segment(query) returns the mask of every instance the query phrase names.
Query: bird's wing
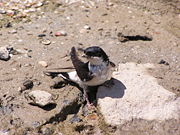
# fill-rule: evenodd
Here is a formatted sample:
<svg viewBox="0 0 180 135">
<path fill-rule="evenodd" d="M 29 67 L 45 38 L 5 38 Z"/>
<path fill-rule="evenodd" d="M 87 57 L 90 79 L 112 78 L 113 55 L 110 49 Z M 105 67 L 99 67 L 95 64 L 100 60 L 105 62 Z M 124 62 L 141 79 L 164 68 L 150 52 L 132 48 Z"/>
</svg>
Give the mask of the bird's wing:
<svg viewBox="0 0 180 135">
<path fill-rule="evenodd" d="M 72 63 L 75 68 L 75 69 L 77 73 L 77 74 L 82 81 L 88 81 L 92 79 L 93 77 L 93 76 L 89 71 L 88 67 L 88 63 L 85 63 L 80 60 L 77 55 L 75 47 L 72 47 L 71 50 L 70 54 Z"/>
</svg>

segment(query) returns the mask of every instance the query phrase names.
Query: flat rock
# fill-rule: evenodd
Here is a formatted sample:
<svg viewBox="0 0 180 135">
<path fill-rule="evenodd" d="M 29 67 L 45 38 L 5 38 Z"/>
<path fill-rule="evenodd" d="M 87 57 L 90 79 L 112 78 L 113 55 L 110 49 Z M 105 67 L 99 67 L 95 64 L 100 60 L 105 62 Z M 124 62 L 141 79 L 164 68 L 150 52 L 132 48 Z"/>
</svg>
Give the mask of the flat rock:
<svg viewBox="0 0 180 135">
<path fill-rule="evenodd" d="M 30 103 L 35 104 L 33 105 L 37 105 L 43 107 L 50 104 L 54 104 L 53 98 L 52 94 L 49 93 L 45 91 L 39 90 L 33 90 L 35 91 L 31 91 L 28 95 L 29 99 L 30 99 Z"/>
<path fill-rule="evenodd" d="M 111 125 L 121 125 L 125 123 L 134 119 L 153 120 L 162 121 L 170 119 L 180 119 L 180 99 L 173 93 L 160 86 L 155 78 L 147 73 L 147 68 L 154 68 L 153 64 L 143 64 L 127 63 L 125 64 L 119 64 L 118 71 L 113 73 L 114 83 L 116 84 L 110 88 L 103 86 L 99 87 L 97 95 L 98 103 L 100 110 L 104 117 L 106 122 Z"/>
</svg>

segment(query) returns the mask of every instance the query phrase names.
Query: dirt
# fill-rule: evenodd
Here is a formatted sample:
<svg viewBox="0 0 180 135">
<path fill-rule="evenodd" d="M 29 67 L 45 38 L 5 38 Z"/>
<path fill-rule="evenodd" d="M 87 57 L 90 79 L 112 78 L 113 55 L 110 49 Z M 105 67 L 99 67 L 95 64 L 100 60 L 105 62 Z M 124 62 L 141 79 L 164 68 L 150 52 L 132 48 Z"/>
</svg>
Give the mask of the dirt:
<svg viewBox="0 0 180 135">
<path fill-rule="evenodd" d="M 23 53 L 17 55 L 13 55 L 11 59 L 7 61 L 0 61 L 0 107 L 4 104 L 7 108 L 5 116 L 0 113 L 0 118 L 5 123 L 0 126 L 1 130 L 6 130 L 11 134 L 42 134 L 46 131 L 50 134 L 60 134 L 61 131 L 64 135 L 73 134 L 115 134 L 124 133 L 133 134 L 136 127 L 136 134 L 146 131 L 149 134 L 157 133 L 157 129 L 152 128 L 156 124 L 161 134 L 172 134 L 171 127 L 174 127 L 173 134 L 179 134 L 179 127 L 177 127 L 179 121 L 151 122 L 141 120 L 137 120 L 128 123 L 122 127 L 112 127 L 105 124 L 101 115 L 98 111 L 92 112 L 93 116 L 89 118 L 83 116 L 78 112 L 78 116 L 82 117 L 83 121 L 71 124 L 68 119 L 62 122 L 49 124 L 36 128 L 20 128 L 21 119 L 17 119 L 14 127 L 11 121 L 11 113 L 16 110 L 10 108 L 22 108 L 26 102 L 23 94 L 20 94 L 18 90 L 25 80 L 32 79 L 35 85 L 32 89 L 41 89 L 52 92 L 50 88 L 51 83 L 51 79 L 44 75 L 43 71 L 54 68 L 72 66 L 71 62 L 69 58 L 69 52 L 72 46 L 79 48 L 85 48 L 93 45 L 97 45 L 103 48 L 107 53 L 112 61 L 118 65 L 118 63 L 134 62 L 139 63 L 152 63 L 157 67 L 154 69 L 149 69 L 149 73 L 157 79 L 160 85 L 180 96 L 180 38 L 180 19 L 178 7 L 170 6 L 172 10 L 168 10 L 169 8 L 160 2 L 155 2 L 157 9 L 155 10 L 151 8 L 153 6 L 135 4 L 122 2 L 122 3 L 112 1 L 113 4 L 108 5 L 106 2 L 95 3 L 95 6 L 90 6 L 86 4 L 75 3 L 70 5 L 64 4 L 51 3 L 42 7 L 44 12 L 33 13 L 31 17 L 19 22 L 12 22 L 12 27 L 4 28 L 0 28 L 0 36 L 1 46 L 13 46 L 14 49 L 20 49 Z M 61 30 L 65 31 L 68 35 L 56 37 L 54 33 Z M 119 33 L 129 37 L 126 42 L 122 42 Z M 48 67 L 43 67 L 37 63 L 42 60 L 47 62 Z M 50 40 L 52 44 L 48 45 L 41 44 L 44 39 Z M 63 88 L 57 91 L 53 90 L 54 93 L 63 92 Z M 140 37 L 151 37 L 150 41 Z M 18 33 L 10 33 L 14 28 Z M 45 37 L 38 37 L 39 34 L 45 34 Z M 85 24 L 89 26 L 89 30 L 84 28 Z M 174 5 L 178 5 L 176 1 L 171 1 Z M 65 86 L 67 91 L 69 86 Z M 14 130 L 17 125 L 18 129 Z M 26 115 L 25 111 L 22 115 Z M 45 131 L 42 132 L 43 127 Z M 164 128 L 168 130 L 163 131 Z"/>
</svg>

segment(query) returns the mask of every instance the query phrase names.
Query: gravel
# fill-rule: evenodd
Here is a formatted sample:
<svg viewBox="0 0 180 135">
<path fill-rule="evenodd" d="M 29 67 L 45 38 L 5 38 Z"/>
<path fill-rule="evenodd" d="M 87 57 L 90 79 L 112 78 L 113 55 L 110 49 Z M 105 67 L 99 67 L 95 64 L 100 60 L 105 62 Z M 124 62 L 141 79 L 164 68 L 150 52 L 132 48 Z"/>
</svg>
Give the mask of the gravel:
<svg viewBox="0 0 180 135">
<path fill-rule="evenodd" d="M 17 18 L 15 17 L 24 17 L 28 16 L 29 13 L 35 12 L 41 9 L 38 8 L 41 7 L 43 5 L 44 5 L 45 0 L 0 0 L 0 14 L 4 14 L 9 16 Z"/>
</svg>

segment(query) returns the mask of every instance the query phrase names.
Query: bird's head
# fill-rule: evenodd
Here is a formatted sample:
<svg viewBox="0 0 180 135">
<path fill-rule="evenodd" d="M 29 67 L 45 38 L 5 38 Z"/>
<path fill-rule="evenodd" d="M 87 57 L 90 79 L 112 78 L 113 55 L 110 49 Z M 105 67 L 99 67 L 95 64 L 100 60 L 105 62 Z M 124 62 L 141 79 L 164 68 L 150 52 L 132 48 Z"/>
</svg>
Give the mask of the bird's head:
<svg viewBox="0 0 180 135">
<path fill-rule="evenodd" d="M 97 46 L 91 46 L 93 47 L 89 47 L 84 50 L 84 57 L 86 57 L 89 62 L 95 65 L 102 63 L 100 62 L 104 62 L 109 61 L 109 59 L 107 55 L 102 48 L 101 48 Z"/>
</svg>

